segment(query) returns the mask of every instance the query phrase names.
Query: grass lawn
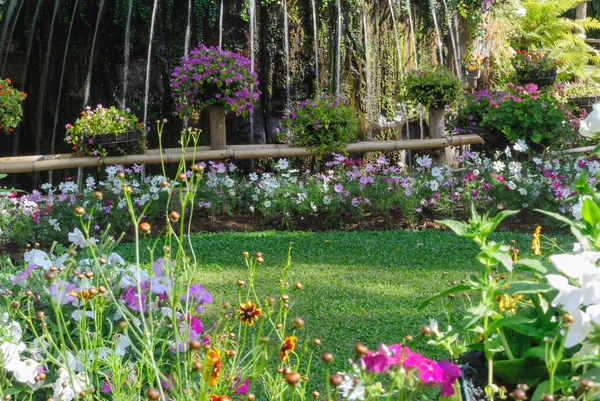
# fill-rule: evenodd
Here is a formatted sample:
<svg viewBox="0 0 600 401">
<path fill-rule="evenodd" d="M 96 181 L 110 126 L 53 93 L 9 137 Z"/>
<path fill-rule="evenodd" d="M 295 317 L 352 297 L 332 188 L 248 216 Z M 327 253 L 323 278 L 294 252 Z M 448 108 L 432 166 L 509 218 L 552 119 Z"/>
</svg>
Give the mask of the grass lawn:
<svg viewBox="0 0 600 401">
<path fill-rule="evenodd" d="M 426 344 L 427 340 L 420 335 L 420 327 L 434 317 L 444 323 L 446 318 L 436 303 L 422 311 L 417 307 L 426 297 L 450 286 L 450 281 L 463 279 L 478 271 L 479 266 L 475 259 L 478 249 L 474 244 L 448 231 L 428 230 L 419 232 L 411 231 L 317 232 L 288 232 L 230 233 L 199 235 L 193 237 L 194 248 L 200 261 L 196 280 L 211 292 L 217 306 L 226 300 L 235 305 L 237 298 L 237 279 L 246 279 L 247 272 L 241 256 L 242 251 L 262 252 L 265 259 L 257 285 L 259 296 L 277 295 L 277 284 L 286 261 L 288 245 L 293 242 L 293 266 L 289 281 L 293 285 L 297 280 L 305 286 L 301 292 L 290 290 L 291 317 L 300 316 L 306 321 L 306 336 L 321 338 L 323 351 L 332 352 L 336 357 L 333 370 L 346 370 L 355 344 L 361 343 L 374 350 L 381 343 L 391 344 L 402 342 L 405 335 L 412 334 L 416 339 L 410 346 L 433 358 L 445 358 L 443 352 Z M 526 234 L 496 233 L 493 239 L 507 243 L 514 238 L 521 256 L 529 256 L 531 236 Z M 124 244 L 117 250 L 128 261 L 134 260 L 132 244 Z M 323 372 L 321 363 L 317 363 L 312 374 L 315 385 L 322 382 Z M 568 251 L 572 246 L 572 236 L 562 235 L 557 239 Z M 207 321 L 215 314 L 216 306 L 208 311 Z"/>
</svg>

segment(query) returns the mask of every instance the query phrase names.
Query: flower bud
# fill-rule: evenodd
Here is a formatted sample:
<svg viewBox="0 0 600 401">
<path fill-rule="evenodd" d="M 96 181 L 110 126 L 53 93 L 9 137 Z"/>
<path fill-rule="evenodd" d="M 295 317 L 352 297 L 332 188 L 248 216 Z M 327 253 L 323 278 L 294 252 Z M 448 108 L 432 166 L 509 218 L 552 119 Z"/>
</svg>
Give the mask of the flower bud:
<svg viewBox="0 0 600 401">
<path fill-rule="evenodd" d="M 298 281 L 295 285 L 296 289 L 300 289 L 299 290 L 303 289 L 303 284 L 299 282 Z"/>
<path fill-rule="evenodd" d="M 101 285 L 98 288 L 98 290 L 101 294 L 106 293 L 107 290 L 105 286 Z"/>
<path fill-rule="evenodd" d="M 92 278 L 93 276 L 93 272 L 89 271 L 86 271 L 84 274 L 86 278 Z"/>
<path fill-rule="evenodd" d="M 82 207 L 80 206 L 75 208 L 75 214 L 79 216 L 81 216 L 85 214 L 85 209 Z"/>
<path fill-rule="evenodd" d="M 314 398 L 318 398 L 320 397 L 320 393 L 316 391 L 312 391 L 312 393 L 311 393 Z"/>
<path fill-rule="evenodd" d="M 175 212 L 174 210 L 170 212 L 170 216 L 173 221 L 178 221 L 180 219 L 180 215 L 176 210 Z"/>
<path fill-rule="evenodd" d="M 543 399 L 543 401 L 555 401 L 555 399 L 554 395 L 550 394 L 544 394 Z"/>
<path fill-rule="evenodd" d="M 301 329 L 305 327 L 305 323 L 303 319 L 299 317 L 297 317 L 293 319 L 293 323 L 294 325 L 297 329 Z"/>
<path fill-rule="evenodd" d="M 422 325 L 421 331 L 423 335 L 428 336 L 432 334 L 432 331 L 430 327 L 426 325 L 424 325 L 423 327 Z"/>
<path fill-rule="evenodd" d="M 147 222 L 143 222 L 141 223 L 140 223 L 139 227 L 142 233 L 146 234 L 150 233 L 151 229 L 151 225 Z"/>
<path fill-rule="evenodd" d="M 290 372 L 285 375 L 285 379 L 288 384 L 288 385 L 293 386 L 297 385 L 299 382 L 301 378 L 300 374 L 297 372 Z"/>
<path fill-rule="evenodd" d="M 279 297 L 284 301 L 288 301 L 289 300 L 289 296 L 285 294 L 283 294 Z"/>
<path fill-rule="evenodd" d="M 125 178 L 125 174 L 123 172 L 119 172 L 117 175 L 117 176 L 119 179 L 123 179 Z"/>
<path fill-rule="evenodd" d="M 249 257 L 249 253 L 247 251 L 243 251 L 245 252 L 242 252 L 242 257 L 247 258 Z"/>
<path fill-rule="evenodd" d="M 260 264 L 264 263 L 264 258 L 260 257 L 257 257 L 256 260 L 256 262 Z"/>
<path fill-rule="evenodd" d="M 99 191 L 95 191 L 94 194 L 93 194 L 96 199 L 99 200 L 103 199 L 103 194 Z"/>
<path fill-rule="evenodd" d="M 355 346 L 355 350 L 357 354 L 361 356 L 366 355 L 369 351 L 367 347 L 361 344 L 356 344 Z"/>
<path fill-rule="evenodd" d="M 329 353 L 323 353 L 321 356 L 321 360 L 325 363 L 329 363 L 333 362 L 334 358 L 333 354 Z"/>
<path fill-rule="evenodd" d="M 232 358 L 230 357 L 234 357 L 236 355 L 236 351 L 231 349 L 229 349 L 225 351 L 226 356 Z"/>
<path fill-rule="evenodd" d="M 254 394 L 253 393 L 249 393 L 251 394 L 248 394 L 246 398 L 247 398 L 248 401 L 255 401 L 256 398 Z"/>
<path fill-rule="evenodd" d="M 17 301 L 13 301 L 11 304 L 11 306 L 13 309 L 17 309 L 19 307 L 19 303 Z"/>
<path fill-rule="evenodd" d="M 201 348 L 202 344 L 197 340 L 190 340 L 189 343 L 190 348 L 194 350 L 197 350 Z"/>
<path fill-rule="evenodd" d="M 182 173 L 184 172 L 180 173 L 179 172 L 178 176 L 177 176 L 180 181 L 184 181 L 188 178 L 187 177 L 186 173 Z"/>
<path fill-rule="evenodd" d="M 126 186 L 124 190 L 125 190 L 126 193 L 132 193 L 133 189 L 131 186 Z"/>
<path fill-rule="evenodd" d="M 275 326 L 277 330 L 281 329 L 283 326 L 283 325 L 279 323 L 278 322 Z"/>
<path fill-rule="evenodd" d="M 155 388 L 149 388 L 146 393 L 147 398 L 150 400 L 155 401 L 159 399 L 160 397 L 160 391 Z"/>
<path fill-rule="evenodd" d="M 407 334 L 404 338 L 405 342 L 411 342 L 415 339 L 414 338 L 411 334 Z"/>
<path fill-rule="evenodd" d="M 241 287 L 245 286 L 245 284 L 246 284 L 244 280 L 238 280 L 237 283 L 238 286 Z"/>
<path fill-rule="evenodd" d="M 43 311 L 37 311 L 35 315 L 37 319 L 43 319 L 45 315 Z"/>
<path fill-rule="evenodd" d="M 56 278 L 56 274 L 55 273 L 51 271 L 47 271 L 44 276 L 46 280 L 51 281 L 55 279 Z"/>
<path fill-rule="evenodd" d="M 595 383 L 591 380 L 587 379 L 583 379 L 581 382 L 581 387 L 585 389 L 590 389 L 594 387 L 595 385 Z"/>
<path fill-rule="evenodd" d="M 527 398 L 526 392 L 518 388 L 511 393 L 511 397 L 516 400 L 526 400 Z"/>
<path fill-rule="evenodd" d="M 117 325 L 120 330 L 124 330 L 127 329 L 128 325 L 128 322 L 123 320 L 120 320 Z"/>
<path fill-rule="evenodd" d="M 341 375 L 337 374 L 334 374 L 329 377 L 329 381 L 332 386 L 337 387 L 341 385 L 343 381 L 343 379 Z"/>
<path fill-rule="evenodd" d="M 163 182 L 162 180 L 160 184 L 161 186 L 161 187 L 165 188 L 169 186 L 169 183 L 168 182 L 163 180 Z"/>
</svg>

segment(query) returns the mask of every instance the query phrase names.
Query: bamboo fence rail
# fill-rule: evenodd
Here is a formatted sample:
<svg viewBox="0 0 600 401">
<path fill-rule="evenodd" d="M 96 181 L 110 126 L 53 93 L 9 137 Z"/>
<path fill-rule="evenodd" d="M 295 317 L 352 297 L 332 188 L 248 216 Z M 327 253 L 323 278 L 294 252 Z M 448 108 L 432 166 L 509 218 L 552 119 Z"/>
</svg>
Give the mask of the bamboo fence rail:
<svg viewBox="0 0 600 401">
<path fill-rule="evenodd" d="M 149 150 L 142 154 L 119 156 L 111 156 L 104 158 L 103 163 L 107 165 L 122 164 L 150 164 L 163 162 L 168 163 L 178 163 L 184 157 L 186 161 L 193 161 L 228 159 L 249 159 L 270 157 L 275 158 L 309 156 L 313 154 L 309 149 L 301 147 L 291 147 L 287 145 L 229 145 L 225 150 L 213 150 L 209 147 L 185 148 L 173 148 L 163 149 L 162 156 L 158 149 Z M 14 173 L 33 172 L 62 169 L 99 166 L 99 161 L 92 157 L 79 157 L 68 154 L 58 154 L 56 155 L 45 155 L 10 157 L 0 158 L 0 173 Z M 349 153 L 359 153 L 381 151 L 423 150 L 483 143 L 483 139 L 477 135 L 455 135 L 432 139 L 421 139 L 394 141 L 367 141 L 347 145 L 345 151 Z"/>
</svg>

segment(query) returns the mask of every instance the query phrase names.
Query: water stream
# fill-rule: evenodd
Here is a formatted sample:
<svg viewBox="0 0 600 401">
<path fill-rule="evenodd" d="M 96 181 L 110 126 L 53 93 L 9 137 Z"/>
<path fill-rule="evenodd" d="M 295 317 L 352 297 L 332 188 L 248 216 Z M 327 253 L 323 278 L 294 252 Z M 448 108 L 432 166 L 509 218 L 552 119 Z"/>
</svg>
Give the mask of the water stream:
<svg viewBox="0 0 600 401">
<path fill-rule="evenodd" d="M 88 67 L 88 71 L 86 80 L 83 107 L 88 106 L 90 96 L 93 64 L 97 34 L 101 18 L 103 8 L 104 4 L 104 0 L 100 0 L 99 8 L 96 22 L 90 55 Z"/>
<path fill-rule="evenodd" d="M 10 0 L 5 15 L 2 16 L 4 21 L 4 23 L 2 27 L 2 31 L 0 35 L 0 58 L 4 52 L 6 38 L 11 19 L 15 9 L 17 0 Z M 18 18 L 15 18 L 15 22 L 16 20 Z M 8 50 L 5 52 L 8 53 Z"/>
<path fill-rule="evenodd" d="M 284 31 L 285 51 L 286 75 L 286 107 L 288 112 L 291 111 L 291 89 L 290 66 L 290 61 L 289 38 L 289 25 L 287 7 L 287 0 L 283 0 L 282 6 L 283 6 Z"/>
<path fill-rule="evenodd" d="M 6 50 L 4 58 L 2 64 L 2 70 L 0 74 L 0 77 L 4 77 L 4 74 L 11 46 L 12 40 L 15 30 L 16 27 L 19 21 L 19 16 L 23 7 L 26 1 L 22 1 L 17 10 L 17 12 L 13 23 L 10 32 L 8 42 L 6 46 Z M 6 24 L 8 24 L 8 20 L 7 19 Z M 0 47 L 1 50 L 3 48 L 1 47 Z"/>
<path fill-rule="evenodd" d="M 451 40 L 456 71 L 458 78 L 462 78 L 461 64 L 457 45 L 457 41 L 455 37 L 455 34 L 452 23 L 451 14 L 448 9 L 447 0 L 442 0 L 444 8 L 448 26 Z"/>
<path fill-rule="evenodd" d="M 224 4 L 223 0 L 221 0 L 220 6 L 219 25 L 219 47 L 222 48 L 223 30 L 223 20 L 224 8 Z M 192 8 L 191 7 L 191 1 L 189 7 L 188 9 Z M 189 21 L 188 23 L 188 28 L 189 26 Z"/>
<path fill-rule="evenodd" d="M 438 48 L 439 56 L 439 63 L 440 65 L 444 65 L 443 53 L 443 46 L 441 33 L 437 18 L 436 5 L 436 0 L 430 0 L 431 9 L 432 15 L 436 36 Z"/>
<path fill-rule="evenodd" d="M 124 109 L 126 108 L 126 101 L 128 82 L 129 63 L 131 47 L 130 38 L 130 28 L 132 12 L 133 4 L 133 0 L 129 0 L 128 9 L 128 14 L 127 18 L 125 35 L 124 50 L 124 57 L 123 80 L 123 84 L 121 104 L 121 108 Z"/>
<path fill-rule="evenodd" d="M 58 120 L 59 116 L 62 93 L 64 75 L 66 67 L 68 52 L 70 41 L 73 25 L 75 18 L 79 0 L 75 0 L 67 37 L 67 39 L 64 51 L 61 72 L 55 109 L 52 136 L 50 150 L 50 154 L 54 154 L 55 148 L 56 137 L 56 133 L 58 125 Z M 49 182 L 52 183 L 53 179 L 53 170 L 49 170 Z"/>
<path fill-rule="evenodd" d="M 406 0 L 406 5 L 408 13 L 410 27 L 411 41 L 413 57 L 414 67 L 416 69 L 418 69 L 418 54 L 416 46 L 416 37 L 413 20 L 410 2 L 409 0 Z"/>
<path fill-rule="evenodd" d="M 313 29 L 314 41 L 314 50 L 315 64 L 316 86 L 316 92 L 320 94 L 320 85 L 319 62 L 319 51 L 317 31 L 317 20 L 316 7 L 315 0 L 311 0 L 312 12 Z"/>
<path fill-rule="evenodd" d="M 154 34 L 154 30 L 156 15 L 158 7 L 158 0 L 154 0 L 154 3 L 152 13 L 150 29 L 147 57 L 146 73 L 145 86 L 144 109 L 144 128 L 148 127 L 148 120 L 147 122 L 148 112 L 149 92 L 150 84 L 151 62 L 152 45 Z"/>
<path fill-rule="evenodd" d="M 341 0 L 337 0 L 337 18 L 338 16 L 337 24 L 338 22 L 337 31 L 337 36 L 336 59 L 336 96 L 339 97 L 341 90 L 341 55 L 342 33 L 342 11 Z"/>
</svg>

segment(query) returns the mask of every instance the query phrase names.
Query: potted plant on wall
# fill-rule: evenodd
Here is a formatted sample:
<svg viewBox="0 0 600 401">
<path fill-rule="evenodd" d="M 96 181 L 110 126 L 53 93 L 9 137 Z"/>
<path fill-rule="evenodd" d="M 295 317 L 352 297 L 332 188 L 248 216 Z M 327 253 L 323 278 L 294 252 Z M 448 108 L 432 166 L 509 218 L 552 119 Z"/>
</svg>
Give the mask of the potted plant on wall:
<svg viewBox="0 0 600 401">
<path fill-rule="evenodd" d="M 246 116 L 253 113 L 253 104 L 259 97 L 261 92 L 255 89 L 258 84 L 257 75 L 251 68 L 251 61 L 237 53 L 215 47 L 208 47 L 202 44 L 195 49 L 191 51 L 188 57 L 184 57 L 180 66 L 176 67 L 172 75 L 171 82 L 172 96 L 176 103 L 176 109 L 181 117 L 198 119 L 202 111 L 209 108 L 211 123 L 211 146 L 215 149 L 225 149 L 225 110 L 229 110 L 237 115 Z"/>
<path fill-rule="evenodd" d="M 81 112 L 81 117 L 72 124 L 66 124 L 65 141 L 73 146 L 73 151 L 82 156 L 95 156 L 98 160 L 110 155 L 123 155 L 143 151 L 145 146 L 145 134 L 143 128 L 144 124 L 128 109 L 120 110 L 113 106 L 105 109 L 100 103 L 95 110 L 88 106 L 85 110 Z"/>
<path fill-rule="evenodd" d="M 16 89 L 12 85 L 10 79 L 0 80 L 0 129 L 9 134 L 21 121 L 23 113 L 21 103 L 27 96 L 27 94 Z"/>
<path fill-rule="evenodd" d="M 356 141 L 358 134 L 358 117 L 347 101 L 334 97 L 325 95 L 314 99 L 307 99 L 301 102 L 299 106 L 288 115 L 283 116 L 284 123 L 283 140 L 295 145 L 309 148 L 319 159 L 329 153 L 343 151 L 344 146 L 351 142 Z"/>
<path fill-rule="evenodd" d="M 429 130 L 430 138 L 439 138 L 445 136 L 445 128 L 444 111 L 445 107 L 453 103 L 461 96 L 462 90 L 462 83 L 452 72 L 447 69 L 438 67 L 432 70 L 422 70 L 414 71 L 406 76 L 403 87 L 403 99 L 409 103 L 416 104 L 421 104 L 429 110 Z"/>
<path fill-rule="evenodd" d="M 518 50 L 512 60 L 512 64 L 515 70 L 518 82 L 522 85 L 526 85 L 532 83 L 537 85 L 541 89 L 553 85 L 557 76 L 557 67 L 561 64 L 558 60 L 550 57 L 549 51 L 545 53 L 537 52 L 530 52 L 526 50 Z"/>
<path fill-rule="evenodd" d="M 600 84 L 592 79 L 589 78 L 584 80 L 582 79 L 564 84 L 564 91 L 569 98 L 572 105 L 578 108 L 583 117 L 592 112 L 592 106 L 600 101 Z"/>
</svg>

